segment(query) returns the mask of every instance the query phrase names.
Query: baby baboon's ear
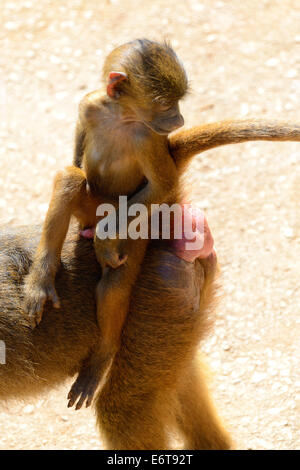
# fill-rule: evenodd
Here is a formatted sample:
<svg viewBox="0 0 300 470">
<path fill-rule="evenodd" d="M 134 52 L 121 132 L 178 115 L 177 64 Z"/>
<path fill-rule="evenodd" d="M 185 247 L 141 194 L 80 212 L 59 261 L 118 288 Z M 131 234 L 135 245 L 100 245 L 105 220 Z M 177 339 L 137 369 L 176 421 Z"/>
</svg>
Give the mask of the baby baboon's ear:
<svg viewBox="0 0 300 470">
<path fill-rule="evenodd" d="M 109 97 L 113 99 L 117 99 L 120 95 L 121 83 L 126 80 L 127 80 L 127 75 L 123 72 L 117 72 L 113 71 L 109 73 L 108 79 L 107 90 L 107 94 Z"/>
</svg>

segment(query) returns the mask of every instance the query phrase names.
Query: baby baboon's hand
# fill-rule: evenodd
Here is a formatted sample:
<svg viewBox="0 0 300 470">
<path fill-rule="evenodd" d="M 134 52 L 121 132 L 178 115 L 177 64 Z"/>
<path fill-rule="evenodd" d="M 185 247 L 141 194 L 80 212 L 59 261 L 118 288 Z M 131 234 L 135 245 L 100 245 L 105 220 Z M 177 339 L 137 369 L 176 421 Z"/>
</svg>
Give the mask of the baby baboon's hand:
<svg viewBox="0 0 300 470">
<path fill-rule="evenodd" d="M 25 285 L 25 290 L 24 305 L 23 307 L 24 311 L 28 316 L 29 323 L 32 329 L 34 329 L 41 322 L 44 305 L 47 300 L 51 300 L 55 308 L 59 308 L 60 304 L 59 299 L 52 281 L 44 282 L 41 281 L 33 283 L 29 278 Z"/>
</svg>

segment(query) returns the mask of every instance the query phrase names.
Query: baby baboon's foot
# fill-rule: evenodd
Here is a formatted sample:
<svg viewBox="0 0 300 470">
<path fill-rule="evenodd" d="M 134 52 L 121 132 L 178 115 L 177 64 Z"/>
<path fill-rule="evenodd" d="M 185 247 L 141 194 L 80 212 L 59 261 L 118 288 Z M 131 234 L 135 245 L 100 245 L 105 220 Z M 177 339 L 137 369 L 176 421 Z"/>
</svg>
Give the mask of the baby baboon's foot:
<svg viewBox="0 0 300 470">
<path fill-rule="evenodd" d="M 76 380 L 73 384 L 67 398 L 69 399 L 68 406 L 69 408 L 76 404 L 75 409 L 79 411 L 85 402 L 88 408 L 91 404 L 96 390 L 99 384 L 102 375 L 101 370 L 99 363 L 97 365 L 97 361 L 89 359 L 85 361 L 80 370 L 78 376 Z"/>
<path fill-rule="evenodd" d="M 107 267 L 112 267 L 110 268 L 116 269 L 125 264 L 128 258 L 128 255 L 124 253 L 123 249 L 121 246 L 120 240 L 116 239 L 99 239 L 96 235 L 94 240 L 95 244 L 95 248 L 97 259 L 103 269 Z"/>
</svg>

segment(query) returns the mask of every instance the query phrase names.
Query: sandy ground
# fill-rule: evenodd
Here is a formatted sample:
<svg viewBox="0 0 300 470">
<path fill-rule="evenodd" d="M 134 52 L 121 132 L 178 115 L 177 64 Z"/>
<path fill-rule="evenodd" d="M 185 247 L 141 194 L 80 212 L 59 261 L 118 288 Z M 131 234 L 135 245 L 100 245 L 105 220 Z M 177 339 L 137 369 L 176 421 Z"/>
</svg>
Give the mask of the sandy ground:
<svg viewBox="0 0 300 470">
<path fill-rule="evenodd" d="M 77 105 L 83 94 L 98 87 L 101 67 L 104 57 L 114 46 L 136 37 L 169 38 L 184 62 L 191 81 L 192 92 L 182 105 L 187 126 L 227 118 L 254 116 L 284 118 L 299 122 L 300 76 L 300 5 L 298 0 L 164 1 L 106 0 L 2 0 L 0 8 L 0 91 L 1 105 L 0 134 L 0 223 L 13 225 L 42 222 L 49 200 L 52 180 L 56 170 L 70 164 Z M 299 383 L 300 231 L 299 203 L 300 189 L 300 148 L 298 143 L 249 143 L 208 152 L 194 159 L 191 174 L 197 195 L 207 213 L 223 273 L 222 297 L 213 333 L 203 346 L 215 376 L 213 388 L 220 414 L 224 416 L 239 448 L 266 449 L 296 449 L 300 443 L 299 420 Z M 0 413 L 0 449 L 93 449 L 101 446 L 95 427 L 93 411 L 74 412 L 65 406 L 69 383 L 36 401 L 5 404 Z"/>
</svg>

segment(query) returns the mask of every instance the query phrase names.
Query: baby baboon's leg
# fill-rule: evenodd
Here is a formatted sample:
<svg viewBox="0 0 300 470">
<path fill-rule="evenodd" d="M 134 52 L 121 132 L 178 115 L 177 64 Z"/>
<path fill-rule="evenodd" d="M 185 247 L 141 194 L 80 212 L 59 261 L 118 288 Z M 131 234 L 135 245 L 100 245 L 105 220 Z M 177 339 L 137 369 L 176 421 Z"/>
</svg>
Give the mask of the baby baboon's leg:
<svg viewBox="0 0 300 470">
<path fill-rule="evenodd" d="M 68 406 L 72 407 L 77 400 L 76 409 L 80 409 L 86 400 L 86 406 L 90 406 L 95 392 L 102 378 L 110 363 L 120 346 L 121 334 L 124 323 L 129 310 L 129 305 L 132 289 L 137 279 L 144 256 L 147 244 L 147 240 L 140 239 L 136 240 L 127 239 L 125 247 L 127 262 L 116 269 L 110 268 L 105 268 L 100 282 L 97 287 L 97 318 L 100 331 L 98 346 L 92 351 L 80 370 L 80 372 L 68 395 L 69 401 Z M 101 240 L 97 240 L 96 251 L 97 253 L 97 245 L 101 244 Z"/>
</svg>

